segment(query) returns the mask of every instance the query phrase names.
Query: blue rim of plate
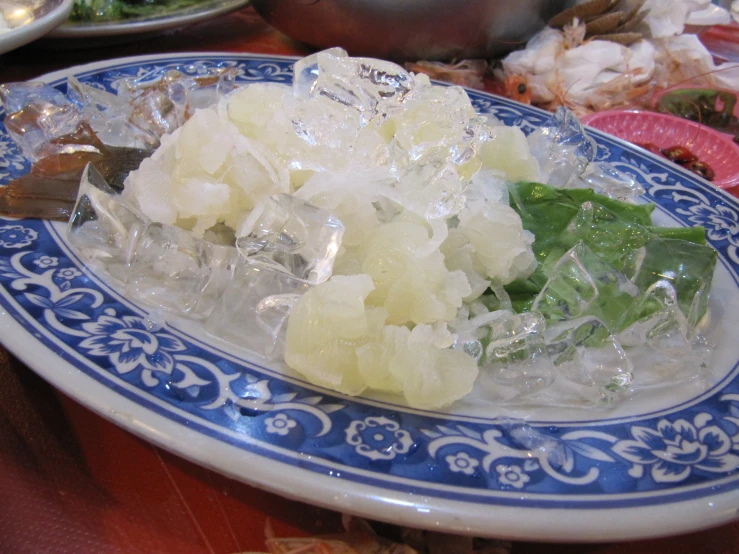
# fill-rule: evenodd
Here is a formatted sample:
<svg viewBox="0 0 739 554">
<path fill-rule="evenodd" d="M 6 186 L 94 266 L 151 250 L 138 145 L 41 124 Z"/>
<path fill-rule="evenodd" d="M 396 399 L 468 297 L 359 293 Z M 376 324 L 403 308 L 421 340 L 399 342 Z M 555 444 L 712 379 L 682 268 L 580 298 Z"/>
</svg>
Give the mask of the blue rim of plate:
<svg viewBox="0 0 739 554">
<path fill-rule="evenodd" d="M 558 445 L 557 457 L 547 448 L 526 447 L 512 438 L 506 423 L 490 418 L 458 417 L 345 397 L 281 376 L 277 371 L 230 354 L 169 326 L 151 334 L 142 325 L 146 312 L 123 298 L 85 268 L 63 243 L 63 228 L 40 220 L 0 220 L 0 305 L 37 341 L 82 373 L 139 406 L 207 437 L 298 469 L 384 490 L 478 505 L 585 510 L 656 506 L 711 496 L 739 489 L 739 389 L 738 364 L 707 393 L 668 409 L 627 418 L 555 423 L 531 423 L 540 435 Z M 684 225 L 705 225 L 709 242 L 718 250 L 723 265 L 739 288 L 739 203 L 722 191 L 616 138 L 594 131 L 601 161 L 609 161 L 635 177 L 645 188 L 647 197 Z M 222 63 L 237 68 L 240 82 L 292 82 L 292 59 L 232 54 L 183 54 L 124 62 L 111 61 L 104 67 L 74 73 L 81 81 L 111 90 L 113 80 L 175 65 L 193 74 Z M 528 132 L 547 118 L 546 112 L 482 92 L 468 91 L 474 106 Z M 0 123 L 0 182 L 4 183 L 30 169 Z M 66 79 L 56 79 L 49 82 L 64 92 Z M 13 351 L 12 340 L 4 334 L 5 345 Z M 218 460 L 209 460 L 217 470 Z M 739 360 L 739 349 L 731 358 Z"/>
</svg>

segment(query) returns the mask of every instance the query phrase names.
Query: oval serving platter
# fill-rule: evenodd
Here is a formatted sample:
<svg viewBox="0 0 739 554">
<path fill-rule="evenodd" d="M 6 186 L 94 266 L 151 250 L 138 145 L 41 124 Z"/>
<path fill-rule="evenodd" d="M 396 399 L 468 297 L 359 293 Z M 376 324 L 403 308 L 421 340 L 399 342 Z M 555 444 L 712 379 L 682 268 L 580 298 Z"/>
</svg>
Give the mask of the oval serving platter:
<svg viewBox="0 0 739 554">
<path fill-rule="evenodd" d="M 708 338 L 717 345 L 711 364 L 712 380 L 708 391 L 684 386 L 649 393 L 607 412 L 543 409 L 523 413 L 472 402 L 459 402 L 443 412 L 411 410 L 389 397 L 349 398 L 308 384 L 283 368 L 206 335 L 198 323 L 172 319 L 161 331 L 149 333 L 143 323 L 149 310 L 134 304 L 85 267 L 67 248 L 64 225 L 34 220 L 0 219 L 0 338 L 5 346 L 56 387 L 115 423 L 175 453 L 237 479 L 298 499 L 337 510 L 407 525 L 470 534 L 533 540 L 599 541 L 653 537 L 703 528 L 736 519 L 739 505 L 739 345 L 732 330 L 739 328 L 739 201 L 668 162 L 597 131 L 591 131 L 598 144 L 598 160 L 609 161 L 638 180 L 646 189 L 645 200 L 658 204 L 655 217 L 660 224 L 703 225 L 720 256 L 712 294 Z M 116 79 L 170 66 L 188 66 L 193 73 L 221 63 L 237 68 L 240 82 L 291 82 L 293 59 L 235 54 L 192 53 L 111 60 L 57 72 L 40 78 L 65 92 L 68 75 L 109 90 Z M 549 116 L 546 112 L 481 92 L 468 91 L 475 108 L 530 132 Z M 0 124 L 0 178 L 4 183 L 30 168 Z M 511 416 L 524 417 L 535 432 L 523 443 L 511 434 Z"/>
</svg>

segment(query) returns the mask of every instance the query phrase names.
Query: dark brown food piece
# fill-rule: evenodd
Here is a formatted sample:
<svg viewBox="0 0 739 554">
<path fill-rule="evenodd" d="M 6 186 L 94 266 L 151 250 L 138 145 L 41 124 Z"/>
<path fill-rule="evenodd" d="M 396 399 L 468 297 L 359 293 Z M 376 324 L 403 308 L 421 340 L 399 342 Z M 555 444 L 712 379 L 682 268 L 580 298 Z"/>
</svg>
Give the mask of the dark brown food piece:
<svg viewBox="0 0 739 554">
<path fill-rule="evenodd" d="M 627 46 L 643 38 L 643 34 L 636 32 L 649 11 L 642 9 L 646 0 L 638 0 L 628 11 L 621 0 L 589 0 L 569 8 L 551 18 L 548 23 L 550 27 L 562 29 L 568 25 L 573 25 L 576 20 L 586 28 L 585 39 L 605 40 Z"/>
<path fill-rule="evenodd" d="M 586 37 L 597 35 L 605 34 L 615 30 L 620 24 L 623 14 L 622 12 L 613 12 L 601 16 L 591 22 L 586 24 Z"/>
<path fill-rule="evenodd" d="M 616 33 L 600 35 L 595 35 L 591 38 L 601 40 L 605 40 L 625 46 L 628 46 L 642 39 L 643 35 L 641 33 L 629 32 L 624 33 Z"/>
<path fill-rule="evenodd" d="M 652 143 L 633 143 L 636 145 L 654 154 L 660 155 L 698 175 L 709 181 L 713 181 L 715 177 L 715 173 L 709 164 L 701 160 L 687 148 L 677 145 L 662 149 Z"/>
<path fill-rule="evenodd" d="M 548 25 L 554 28 L 561 28 L 571 23 L 574 18 L 581 20 L 602 14 L 615 6 L 620 0 L 589 0 L 589 1 L 576 5 L 556 15 L 549 20 Z"/>
<path fill-rule="evenodd" d="M 715 177 L 715 173 L 711 167 L 705 162 L 698 160 L 696 160 L 685 165 L 684 167 L 690 171 L 704 178 L 709 181 L 712 181 Z"/>
<path fill-rule="evenodd" d="M 71 215 L 75 205 L 80 181 L 84 166 L 79 167 L 79 160 L 65 157 L 61 160 L 54 160 L 50 156 L 40 161 L 45 162 L 41 170 L 37 170 L 38 162 L 34 166 L 29 174 L 16 179 L 4 187 L 0 187 L 0 215 L 21 218 L 31 218 L 67 221 Z M 105 155 L 98 154 L 93 164 L 100 172 L 110 186 L 119 192 L 123 190 L 123 182 L 128 173 L 138 168 L 143 159 L 151 155 L 152 151 L 123 147 L 105 147 Z M 58 167 L 58 174 L 48 173 L 53 167 Z"/>
<path fill-rule="evenodd" d="M 683 165 L 699 161 L 699 158 L 688 149 L 682 146 L 677 145 L 662 149 L 662 153 L 665 157 L 678 164 Z"/>
</svg>

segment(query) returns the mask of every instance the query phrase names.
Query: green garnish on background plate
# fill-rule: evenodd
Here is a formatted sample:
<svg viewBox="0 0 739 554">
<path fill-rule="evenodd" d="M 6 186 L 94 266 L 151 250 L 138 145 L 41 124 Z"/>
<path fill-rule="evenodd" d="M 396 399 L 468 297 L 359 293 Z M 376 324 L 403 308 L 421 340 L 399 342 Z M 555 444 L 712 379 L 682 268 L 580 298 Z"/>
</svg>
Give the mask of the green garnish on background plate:
<svg viewBox="0 0 739 554">
<path fill-rule="evenodd" d="M 205 1 L 202 0 L 75 0 L 69 20 L 73 22 L 106 22 L 163 15 L 196 5 Z"/>
</svg>

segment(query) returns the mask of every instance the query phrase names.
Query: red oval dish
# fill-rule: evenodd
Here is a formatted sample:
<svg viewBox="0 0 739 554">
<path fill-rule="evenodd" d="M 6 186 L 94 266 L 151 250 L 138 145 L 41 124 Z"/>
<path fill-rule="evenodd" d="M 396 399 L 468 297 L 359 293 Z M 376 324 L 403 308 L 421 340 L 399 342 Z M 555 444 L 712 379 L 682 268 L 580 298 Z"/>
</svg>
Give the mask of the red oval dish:
<svg viewBox="0 0 739 554">
<path fill-rule="evenodd" d="M 730 136 L 694 122 L 667 114 L 643 111 L 604 111 L 582 117 L 581 121 L 585 124 L 635 144 L 646 144 L 651 143 L 661 148 L 680 146 L 687 148 L 701 160 L 709 164 L 716 174 L 711 184 L 723 189 L 728 189 L 739 185 L 739 147 Z"/>
</svg>

